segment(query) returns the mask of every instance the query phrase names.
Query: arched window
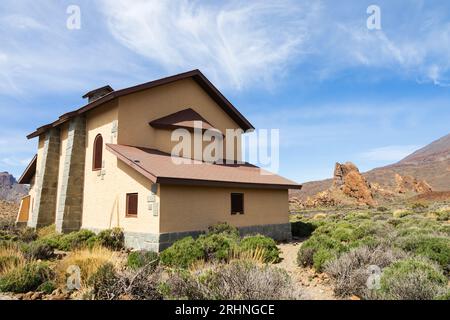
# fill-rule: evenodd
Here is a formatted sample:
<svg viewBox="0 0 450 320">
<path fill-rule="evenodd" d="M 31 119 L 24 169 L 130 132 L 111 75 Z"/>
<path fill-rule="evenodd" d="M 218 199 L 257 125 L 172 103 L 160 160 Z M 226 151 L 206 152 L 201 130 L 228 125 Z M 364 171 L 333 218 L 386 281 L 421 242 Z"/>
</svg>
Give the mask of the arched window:
<svg viewBox="0 0 450 320">
<path fill-rule="evenodd" d="M 102 168 L 102 159 L 103 143 L 103 139 L 101 135 L 99 133 L 94 140 L 93 157 L 93 170 L 101 170 Z"/>
</svg>

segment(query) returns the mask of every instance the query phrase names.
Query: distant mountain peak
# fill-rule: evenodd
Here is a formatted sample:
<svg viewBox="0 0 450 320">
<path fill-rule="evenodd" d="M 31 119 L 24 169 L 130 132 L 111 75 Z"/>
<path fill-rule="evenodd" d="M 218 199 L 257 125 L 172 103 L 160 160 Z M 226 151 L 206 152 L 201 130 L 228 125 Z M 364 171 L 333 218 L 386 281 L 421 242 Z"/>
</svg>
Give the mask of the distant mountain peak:
<svg viewBox="0 0 450 320">
<path fill-rule="evenodd" d="M 429 189 L 435 191 L 450 191 L 450 134 L 441 138 L 414 152 L 400 161 L 396 163 L 383 167 L 373 169 L 362 174 L 369 183 L 388 189 L 396 188 L 398 185 L 398 175 L 406 178 L 412 181 L 418 181 L 421 185 L 416 188 L 422 189 Z M 315 195 L 329 188 L 333 182 L 332 178 L 327 180 L 307 182 L 303 184 L 302 190 L 298 191 L 292 191 L 290 195 L 302 200 Z"/>
<path fill-rule="evenodd" d="M 424 147 L 414 152 L 397 163 L 398 164 L 417 164 L 421 162 L 442 161 L 446 161 L 444 160 L 450 159 L 450 134 L 449 134 L 437 140 L 436 140 Z"/>
<path fill-rule="evenodd" d="M 19 185 L 13 175 L 12 175 L 7 172 L 0 172 L 0 200 L 4 200 L 17 203 L 22 197 L 28 193 L 28 188 L 24 185 Z"/>
</svg>

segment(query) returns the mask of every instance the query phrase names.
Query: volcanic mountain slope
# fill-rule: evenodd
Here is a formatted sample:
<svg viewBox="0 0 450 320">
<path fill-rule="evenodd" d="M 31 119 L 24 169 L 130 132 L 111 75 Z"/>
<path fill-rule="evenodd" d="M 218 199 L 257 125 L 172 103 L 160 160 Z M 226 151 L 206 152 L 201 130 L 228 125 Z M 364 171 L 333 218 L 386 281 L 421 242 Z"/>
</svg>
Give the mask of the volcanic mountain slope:
<svg viewBox="0 0 450 320">
<path fill-rule="evenodd" d="M 11 202 L 18 203 L 23 196 L 27 194 L 28 191 L 28 187 L 24 185 L 19 185 L 16 180 L 12 175 L 7 172 L 0 172 L 0 200 L 3 200 Z"/>
<path fill-rule="evenodd" d="M 431 187 L 433 191 L 450 191 L 450 134 L 449 134 L 416 151 L 400 161 L 394 164 L 374 169 L 362 174 L 371 185 L 378 185 L 388 189 L 395 190 L 398 186 L 398 175 L 404 178 L 413 179 L 426 182 Z M 305 200 L 331 187 L 333 183 L 333 179 L 325 179 L 327 180 L 308 182 L 303 184 L 303 188 L 299 191 L 293 191 L 290 195 L 301 200 Z"/>
</svg>

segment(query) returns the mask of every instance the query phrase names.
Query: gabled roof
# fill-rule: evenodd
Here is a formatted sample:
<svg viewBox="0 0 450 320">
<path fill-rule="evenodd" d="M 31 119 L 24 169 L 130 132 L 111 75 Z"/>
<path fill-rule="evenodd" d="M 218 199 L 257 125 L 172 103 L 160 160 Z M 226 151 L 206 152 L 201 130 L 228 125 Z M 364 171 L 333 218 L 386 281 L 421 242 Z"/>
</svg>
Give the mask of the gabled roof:
<svg viewBox="0 0 450 320">
<path fill-rule="evenodd" d="M 92 102 L 74 111 L 64 114 L 57 120 L 51 123 L 38 128 L 38 129 L 26 137 L 29 139 L 36 137 L 53 127 L 56 127 L 69 120 L 72 118 L 82 114 L 117 98 L 134 93 L 174 82 L 180 80 L 191 78 L 197 82 L 197 83 L 234 121 L 244 130 L 255 129 L 252 125 L 220 92 L 199 70 L 193 70 L 188 72 L 179 74 L 127 88 L 111 92 Z"/>
<path fill-rule="evenodd" d="M 112 144 L 107 144 L 106 149 L 110 151 L 126 164 L 146 177 L 154 183 L 167 184 L 208 186 L 217 187 L 253 188 L 272 189 L 301 189 L 302 186 L 292 181 L 270 173 L 253 165 L 247 163 L 241 164 L 212 164 L 199 161 L 176 157 L 179 160 L 185 161 L 186 163 L 177 164 L 173 160 L 171 155 L 154 149 Z"/>
<path fill-rule="evenodd" d="M 203 130 L 214 129 L 214 127 L 205 119 L 199 114 L 192 109 L 188 108 L 158 119 L 152 121 L 148 124 L 154 128 L 165 129 L 176 129 L 183 128 L 189 130 L 194 130 L 196 122 L 201 122 L 201 129 Z"/>
<path fill-rule="evenodd" d="M 37 153 L 32 159 L 25 170 L 20 178 L 19 177 L 18 183 L 21 184 L 30 184 L 33 177 L 36 173 L 37 159 Z"/>
</svg>

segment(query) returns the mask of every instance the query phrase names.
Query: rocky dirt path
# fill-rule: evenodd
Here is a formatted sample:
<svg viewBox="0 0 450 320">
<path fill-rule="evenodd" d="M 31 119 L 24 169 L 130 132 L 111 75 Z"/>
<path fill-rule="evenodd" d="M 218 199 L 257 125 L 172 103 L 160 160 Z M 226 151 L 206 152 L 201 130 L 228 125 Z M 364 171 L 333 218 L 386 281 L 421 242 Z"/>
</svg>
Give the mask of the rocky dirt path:
<svg viewBox="0 0 450 320">
<path fill-rule="evenodd" d="M 294 281 L 302 286 L 303 290 L 303 298 L 310 300 L 337 300 L 333 293 L 333 289 L 330 283 L 330 279 L 324 274 L 317 275 L 312 269 L 306 268 L 298 267 L 296 263 L 297 253 L 301 245 L 301 241 L 294 241 L 284 244 L 280 244 L 279 247 L 281 251 L 281 256 L 283 259 L 277 266 L 286 270 L 290 274 Z"/>
<path fill-rule="evenodd" d="M 0 300 L 18 300 L 13 297 L 5 294 L 4 294 L 0 293 Z"/>
</svg>

